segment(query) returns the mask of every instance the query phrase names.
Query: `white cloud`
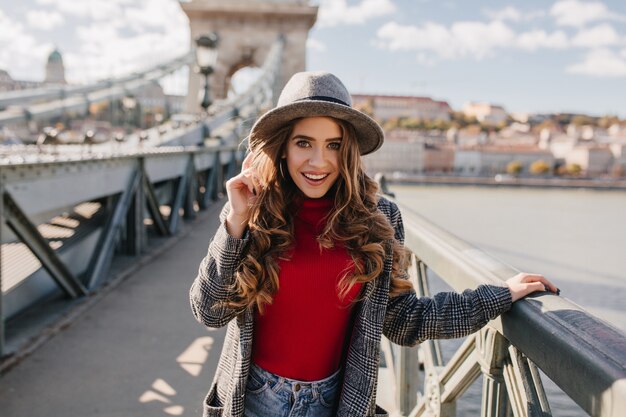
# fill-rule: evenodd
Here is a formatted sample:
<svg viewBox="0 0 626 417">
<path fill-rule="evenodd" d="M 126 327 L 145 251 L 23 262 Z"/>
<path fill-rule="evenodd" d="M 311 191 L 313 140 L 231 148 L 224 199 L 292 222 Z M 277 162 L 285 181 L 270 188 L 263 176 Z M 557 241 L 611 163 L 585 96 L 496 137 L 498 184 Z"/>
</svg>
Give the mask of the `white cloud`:
<svg viewBox="0 0 626 417">
<path fill-rule="evenodd" d="M 112 8 L 108 20 L 88 21 L 75 29 L 75 36 L 78 41 L 78 47 L 64 55 L 67 77 L 68 81 L 83 83 L 114 76 L 119 76 L 144 69 L 184 54 L 189 48 L 189 27 L 187 18 L 176 1 L 168 0 L 141 0 L 137 1 L 115 0 L 120 9 Z"/>
<path fill-rule="evenodd" d="M 585 57 L 584 61 L 578 64 L 572 65 L 567 68 L 567 72 L 575 74 L 579 74 L 600 77 L 626 77 L 626 56 L 621 56 L 608 49 L 597 49 L 589 52 Z"/>
<path fill-rule="evenodd" d="M 626 21 L 626 17 L 620 15 L 616 13 L 609 11 L 606 5 L 599 1 L 593 1 L 589 2 L 577 0 L 560 0 L 552 6 L 550 13 L 556 20 L 557 25 L 564 26 L 568 26 L 581 27 L 590 22 L 601 20 L 611 20 Z"/>
<path fill-rule="evenodd" d="M 626 49 L 622 49 L 620 53 L 622 57 L 626 58 Z"/>
<path fill-rule="evenodd" d="M 435 65 L 437 61 L 433 57 L 428 55 L 428 54 L 419 52 L 416 57 L 417 61 L 417 62 L 424 66 L 431 67 Z"/>
<path fill-rule="evenodd" d="M 49 31 L 61 25 L 65 22 L 63 15 L 56 11 L 34 10 L 29 10 L 26 15 L 27 22 L 30 27 L 37 30 Z"/>
<path fill-rule="evenodd" d="M 134 26 L 139 25 L 145 28 L 162 28 L 170 24 L 187 24 L 187 19 L 179 6 L 177 1 L 167 0 L 140 0 L 142 1 L 132 3 L 134 7 L 128 7 L 124 9 L 124 17 L 126 22 L 130 25 Z"/>
<path fill-rule="evenodd" d="M 320 52 L 325 52 L 327 49 L 326 45 L 320 41 L 316 39 L 310 37 L 307 39 L 306 46 L 307 48 L 313 50 Z"/>
<path fill-rule="evenodd" d="M 522 19 L 522 13 L 516 8 L 512 6 L 508 6 L 503 9 L 497 11 L 489 10 L 485 10 L 485 14 L 494 20 L 505 20 L 518 21 Z"/>
<path fill-rule="evenodd" d="M 421 26 L 407 26 L 392 22 L 383 25 L 378 31 L 376 45 L 389 50 L 422 50 L 429 51 L 445 59 L 454 59 L 468 56 L 479 60 L 491 54 L 494 49 L 510 45 L 515 37 L 515 33 L 499 20 L 487 24 L 479 22 L 456 22 L 449 29 L 442 25 L 432 22 L 428 22 Z"/>
<path fill-rule="evenodd" d="M 20 80 L 38 80 L 43 78 L 44 68 L 47 56 L 53 48 L 53 44 L 49 42 L 37 40 L 31 33 L 22 23 L 12 20 L 0 10 L 0 47 L 0 68 L 8 70 L 12 78 Z"/>
<path fill-rule="evenodd" d="M 37 4 L 51 6 L 63 14 L 83 18 L 89 18 L 93 20 L 107 20 L 122 14 L 122 5 L 134 4 L 132 0 L 83 0 L 79 1 L 71 0 L 37 0 Z"/>
<path fill-rule="evenodd" d="M 321 0 L 318 15 L 318 24 L 320 27 L 329 26 L 335 26 L 343 24 L 353 25 L 356 24 L 362 24 L 374 18 L 387 15 L 396 11 L 396 5 L 390 0 L 362 0 L 358 5 L 348 5 L 347 0 Z"/>
<path fill-rule="evenodd" d="M 480 59 L 490 54 L 493 49 L 500 47 L 504 47 L 511 44 L 515 37 L 515 33 L 503 23 L 498 21 L 495 21 L 487 24 L 480 22 L 459 22 L 452 24 L 451 31 L 458 43 L 461 51 L 466 51 L 466 53 L 474 56 L 475 58 Z"/>
<path fill-rule="evenodd" d="M 572 40 L 572 45 L 587 48 L 595 48 L 613 45 L 620 43 L 620 37 L 610 24 L 604 23 L 606 24 L 601 24 L 590 29 L 586 29 L 580 30 Z"/>
<path fill-rule="evenodd" d="M 234 94 L 241 94 L 245 92 L 263 73 L 262 69 L 258 68 L 244 67 L 234 73 L 231 79 L 231 87 Z"/>
<path fill-rule="evenodd" d="M 517 46 L 524 50 L 534 51 L 541 48 L 554 49 L 565 49 L 570 45 L 566 34 L 562 31 L 558 31 L 548 34 L 546 31 L 537 29 L 520 34 L 517 39 Z"/>
<path fill-rule="evenodd" d="M 491 18 L 493 20 L 499 20 L 503 21 L 507 20 L 515 22 L 533 20 L 545 16 L 545 12 L 540 10 L 529 12 L 522 12 L 516 8 L 512 6 L 508 6 L 503 9 L 499 10 L 492 10 L 488 9 L 484 11 L 484 14 Z"/>
</svg>

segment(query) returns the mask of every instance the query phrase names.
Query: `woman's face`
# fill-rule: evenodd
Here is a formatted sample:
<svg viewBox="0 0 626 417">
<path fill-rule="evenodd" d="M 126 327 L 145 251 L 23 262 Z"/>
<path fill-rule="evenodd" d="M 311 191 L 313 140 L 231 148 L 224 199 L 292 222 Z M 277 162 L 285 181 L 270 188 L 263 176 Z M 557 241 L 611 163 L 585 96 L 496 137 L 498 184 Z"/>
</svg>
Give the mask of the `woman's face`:
<svg viewBox="0 0 626 417">
<path fill-rule="evenodd" d="M 339 176 L 338 168 L 340 148 L 342 140 L 342 129 L 331 117 L 310 117 L 299 120 L 295 125 L 286 145 L 285 155 L 288 171 L 296 185 L 307 198 L 322 198 L 333 185 Z"/>
</svg>

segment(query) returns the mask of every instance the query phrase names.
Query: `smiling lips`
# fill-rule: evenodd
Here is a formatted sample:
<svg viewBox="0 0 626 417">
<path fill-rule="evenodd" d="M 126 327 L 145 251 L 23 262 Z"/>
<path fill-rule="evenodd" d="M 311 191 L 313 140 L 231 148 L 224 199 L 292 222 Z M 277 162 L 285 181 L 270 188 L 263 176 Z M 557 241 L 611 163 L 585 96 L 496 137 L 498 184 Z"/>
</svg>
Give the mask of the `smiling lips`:
<svg viewBox="0 0 626 417">
<path fill-rule="evenodd" d="M 324 174 L 323 174 L 301 173 L 309 182 L 317 183 L 321 183 L 329 174 L 328 173 Z"/>
</svg>

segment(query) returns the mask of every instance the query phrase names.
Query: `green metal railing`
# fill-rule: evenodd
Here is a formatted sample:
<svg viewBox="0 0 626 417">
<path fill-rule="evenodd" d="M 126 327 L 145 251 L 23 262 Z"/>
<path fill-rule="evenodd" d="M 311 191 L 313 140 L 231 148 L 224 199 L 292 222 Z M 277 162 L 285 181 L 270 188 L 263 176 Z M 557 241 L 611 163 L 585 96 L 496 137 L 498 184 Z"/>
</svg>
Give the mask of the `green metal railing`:
<svg viewBox="0 0 626 417">
<path fill-rule="evenodd" d="M 552 412 L 542 384 L 539 369 L 590 416 L 621 417 L 626 411 L 626 337 L 622 332 L 600 320 L 565 298 L 542 292 L 516 302 L 510 311 L 492 321 L 476 334 L 468 337 L 447 364 L 443 364 L 438 341 L 428 341 L 415 348 L 387 347 L 382 351 L 391 350 L 396 389 L 395 404 L 399 414 L 412 417 L 425 416 L 456 416 L 456 402 L 477 378 L 483 377 L 481 416 L 551 416 Z M 412 251 L 411 279 L 419 294 L 428 295 L 427 271 L 429 268 L 455 290 L 460 291 L 483 284 L 503 285 L 503 281 L 515 275 L 517 271 L 428 221 L 409 207 L 399 204 L 402 211 L 406 235 L 406 247 Z M 391 344 L 385 339 L 382 344 Z"/>
</svg>

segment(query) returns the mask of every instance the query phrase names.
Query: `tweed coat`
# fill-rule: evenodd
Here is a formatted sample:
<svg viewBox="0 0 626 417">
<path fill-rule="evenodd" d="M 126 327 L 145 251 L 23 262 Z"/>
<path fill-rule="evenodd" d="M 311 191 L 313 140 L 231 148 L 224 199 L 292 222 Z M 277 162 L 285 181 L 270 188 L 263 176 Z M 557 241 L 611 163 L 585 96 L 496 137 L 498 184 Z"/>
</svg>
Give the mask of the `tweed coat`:
<svg viewBox="0 0 626 417">
<path fill-rule="evenodd" d="M 393 254 L 387 253 L 383 273 L 375 280 L 363 286 L 363 299 L 355 305 L 355 315 L 343 370 L 343 382 L 336 416 L 342 417 L 369 417 L 388 416 L 387 412 L 375 404 L 381 334 L 398 345 L 412 346 L 426 339 L 462 337 L 478 330 L 489 321 L 510 308 L 511 296 L 508 287 L 483 285 L 472 291 L 439 293 L 432 297 L 417 297 L 414 290 L 390 299 L 389 286 Z M 209 246 L 207 255 L 201 262 L 198 274 L 190 290 L 190 300 L 193 315 L 207 327 L 218 328 L 227 325 L 227 332 L 216 374 L 204 403 L 204 417 L 244 417 L 244 398 L 251 359 L 254 319 L 254 311 L 250 308 L 237 311 L 221 306 L 218 302 L 229 298 L 229 286 L 244 255 L 249 238 L 246 233 L 242 239 L 232 238 L 226 231 L 225 220 L 229 208 L 227 203 L 220 216 L 221 223 Z M 393 202 L 380 196 L 378 208 L 389 220 L 395 231 L 395 239 L 403 243 L 404 233 L 400 211 Z"/>
</svg>

